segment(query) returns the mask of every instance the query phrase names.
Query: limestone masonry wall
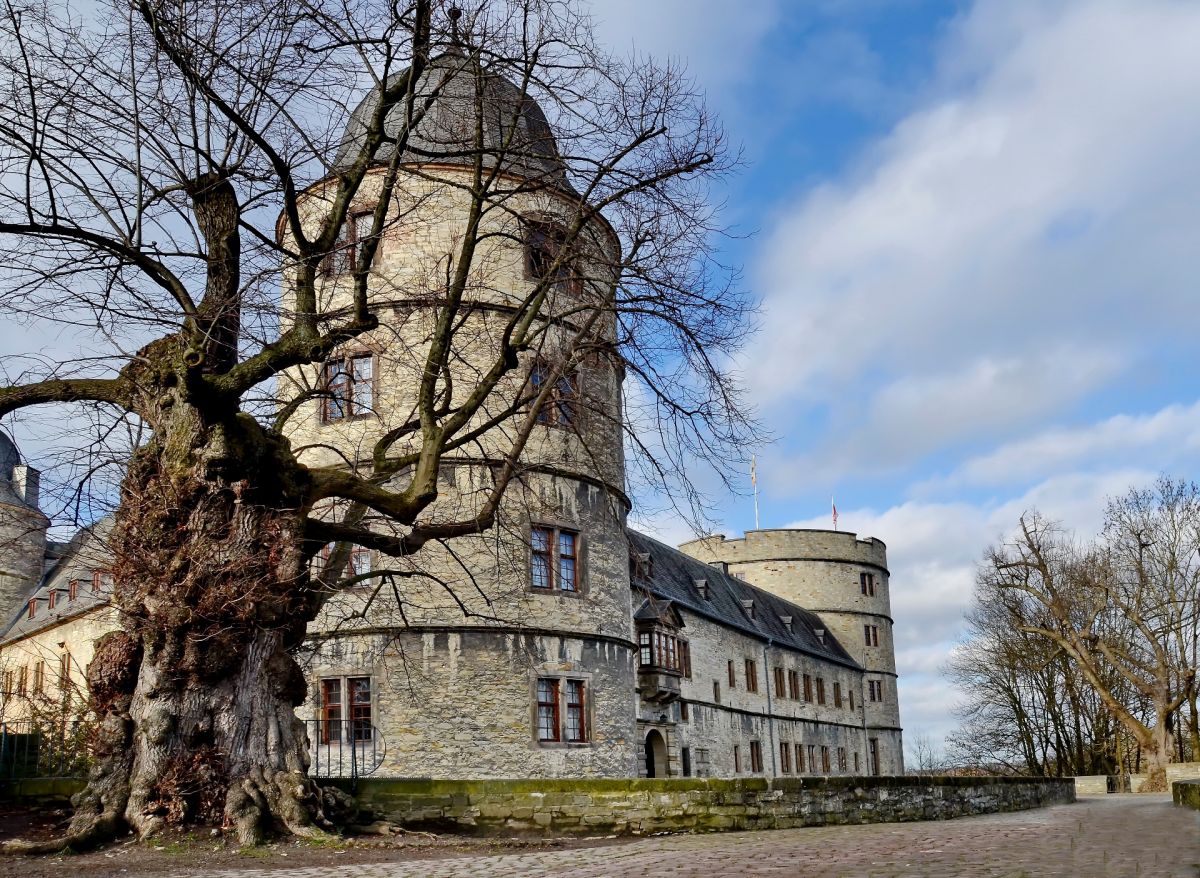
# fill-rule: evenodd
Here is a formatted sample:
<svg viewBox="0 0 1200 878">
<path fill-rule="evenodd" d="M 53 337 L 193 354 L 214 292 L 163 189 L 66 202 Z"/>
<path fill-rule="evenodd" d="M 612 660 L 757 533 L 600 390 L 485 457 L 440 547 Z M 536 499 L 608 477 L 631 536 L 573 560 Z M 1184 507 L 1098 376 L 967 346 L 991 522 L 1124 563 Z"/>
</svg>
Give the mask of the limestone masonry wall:
<svg viewBox="0 0 1200 878">
<path fill-rule="evenodd" d="M 754 830 L 808 826 L 941 819 L 1075 802 L 1072 779 L 1036 778 L 878 777 L 773 779 L 455 781 L 366 779 L 358 782 L 357 796 L 362 807 L 405 826 L 450 829 L 485 835 L 542 832 L 573 834 L 641 834 L 664 831 Z"/>
<path fill-rule="evenodd" d="M 1200 779 L 1177 781 L 1172 784 L 1173 801 L 1176 805 L 1200 811 Z"/>
</svg>

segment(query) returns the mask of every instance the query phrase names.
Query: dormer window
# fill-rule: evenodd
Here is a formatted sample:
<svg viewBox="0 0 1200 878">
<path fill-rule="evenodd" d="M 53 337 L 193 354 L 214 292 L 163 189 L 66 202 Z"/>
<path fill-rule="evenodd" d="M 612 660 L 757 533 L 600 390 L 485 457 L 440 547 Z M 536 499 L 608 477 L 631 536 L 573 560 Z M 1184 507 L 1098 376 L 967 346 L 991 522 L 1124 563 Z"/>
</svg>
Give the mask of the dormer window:
<svg viewBox="0 0 1200 878">
<path fill-rule="evenodd" d="M 47 594 L 48 607 L 49 611 L 55 609 L 57 602 L 57 589 L 50 589 Z"/>
<path fill-rule="evenodd" d="M 30 598 L 28 605 L 28 618 L 31 619 L 35 618 L 36 614 L 37 602 L 37 598 Z"/>
<path fill-rule="evenodd" d="M 638 581 L 647 582 L 653 578 L 653 559 L 650 553 L 633 553 L 631 556 L 631 572 L 632 578 Z"/>
<path fill-rule="evenodd" d="M 793 617 L 789 615 L 780 616 L 780 620 L 784 627 L 788 633 L 793 633 Z"/>
<path fill-rule="evenodd" d="M 694 579 L 694 585 L 701 599 L 707 601 L 711 601 L 711 597 L 710 588 L 706 579 Z"/>
<path fill-rule="evenodd" d="M 752 620 L 756 618 L 755 607 L 755 603 L 753 599 L 742 599 L 741 604 L 748 617 Z"/>
</svg>

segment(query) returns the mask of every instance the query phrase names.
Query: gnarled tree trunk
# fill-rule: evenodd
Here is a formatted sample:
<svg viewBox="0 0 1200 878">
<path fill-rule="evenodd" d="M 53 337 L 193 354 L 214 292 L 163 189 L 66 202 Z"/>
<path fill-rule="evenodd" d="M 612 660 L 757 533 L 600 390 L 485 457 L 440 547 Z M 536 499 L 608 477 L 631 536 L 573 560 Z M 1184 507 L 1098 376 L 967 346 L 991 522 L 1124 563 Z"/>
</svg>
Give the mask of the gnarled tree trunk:
<svg viewBox="0 0 1200 878">
<path fill-rule="evenodd" d="M 303 475 L 285 441 L 272 438 L 244 413 L 214 422 L 188 400 L 178 384 L 151 382 L 157 396 L 155 440 L 137 452 L 127 472 L 112 538 L 114 605 L 122 612 L 122 630 L 102 640 L 89 675 L 89 686 L 101 729 L 96 762 L 67 837 L 52 845 L 79 847 L 105 840 L 126 824 L 145 837 L 170 822 L 223 822 L 234 826 L 242 844 L 256 844 L 274 825 L 305 836 L 329 827 L 326 811 L 345 802 L 335 793 L 321 791 L 308 777 L 307 735 L 294 710 L 306 697 L 306 681 L 292 654 L 315 610 L 303 537 Z"/>
</svg>

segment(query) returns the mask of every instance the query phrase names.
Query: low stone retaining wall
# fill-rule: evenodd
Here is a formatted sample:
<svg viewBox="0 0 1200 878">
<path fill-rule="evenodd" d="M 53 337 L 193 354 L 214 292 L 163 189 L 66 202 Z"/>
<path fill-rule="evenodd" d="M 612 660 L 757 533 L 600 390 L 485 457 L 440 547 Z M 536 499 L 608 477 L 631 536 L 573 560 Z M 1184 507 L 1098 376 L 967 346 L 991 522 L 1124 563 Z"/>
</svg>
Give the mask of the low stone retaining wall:
<svg viewBox="0 0 1200 878">
<path fill-rule="evenodd" d="M 1175 781 L 1172 785 L 1172 795 L 1174 804 L 1200 811 L 1200 779 Z"/>
<path fill-rule="evenodd" d="M 1102 795 L 1108 793 L 1120 793 L 1139 792 L 1142 785 L 1148 778 L 1148 774 L 1128 774 L 1108 776 L 1075 776 L 1077 795 Z M 1166 779 L 1169 787 L 1175 781 L 1200 777 L 1200 763 L 1170 763 L 1166 769 Z"/>
<path fill-rule="evenodd" d="M 72 778 L 20 778 L 0 781 L 0 802 L 17 801 L 58 805 L 69 804 L 70 798 L 85 786 L 84 780 Z"/>
<path fill-rule="evenodd" d="M 719 831 L 944 819 L 993 812 L 1019 810 L 1076 801 L 1074 784 L 1071 778 L 849 777 L 722 779 L 620 780 L 611 779 L 450 781 L 411 779 L 361 779 L 356 794 L 364 809 L 406 827 L 466 832 L 483 835 L 545 832 L 567 834 L 642 834 L 663 831 Z"/>
</svg>

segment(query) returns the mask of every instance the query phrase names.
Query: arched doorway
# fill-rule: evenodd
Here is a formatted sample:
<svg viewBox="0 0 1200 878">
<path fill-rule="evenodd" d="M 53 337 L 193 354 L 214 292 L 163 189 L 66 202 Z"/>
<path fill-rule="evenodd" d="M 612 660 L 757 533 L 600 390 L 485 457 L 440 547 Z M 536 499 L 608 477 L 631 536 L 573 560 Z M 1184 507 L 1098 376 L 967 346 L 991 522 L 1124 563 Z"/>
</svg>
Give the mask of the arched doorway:
<svg viewBox="0 0 1200 878">
<path fill-rule="evenodd" d="M 645 741 L 646 773 L 647 778 L 664 778 L 668 776 L 668 755 L 665 741 L 659 730 L 651 729 L 647 735 Z"/>
</svg>

